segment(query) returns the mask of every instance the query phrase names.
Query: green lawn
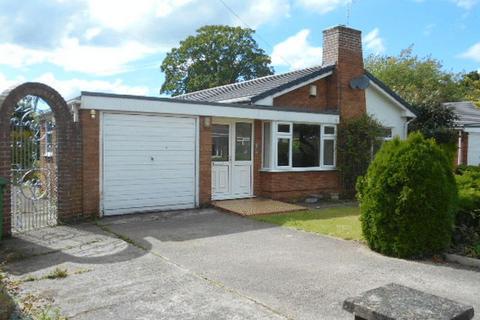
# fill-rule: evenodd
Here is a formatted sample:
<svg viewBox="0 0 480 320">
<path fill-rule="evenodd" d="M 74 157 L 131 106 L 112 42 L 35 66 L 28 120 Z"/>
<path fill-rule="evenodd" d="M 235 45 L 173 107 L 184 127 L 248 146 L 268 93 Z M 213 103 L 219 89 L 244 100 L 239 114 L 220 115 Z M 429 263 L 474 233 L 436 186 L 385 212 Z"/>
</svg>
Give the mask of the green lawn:
<svg viewBox="0 0 480 320">
<path fill-rule="evenodd" d="M 341 207 L 321 209 L 314 209 L 281 214 L 266 215 L 253 217 L 254 219 L 279 225 L 311 232 L 328 235 L 341 238 L 348 240 L 362 240 L 362 236 L 361 227 L 359 219 L 360 211 L 358 207 Z"/>
</svg>

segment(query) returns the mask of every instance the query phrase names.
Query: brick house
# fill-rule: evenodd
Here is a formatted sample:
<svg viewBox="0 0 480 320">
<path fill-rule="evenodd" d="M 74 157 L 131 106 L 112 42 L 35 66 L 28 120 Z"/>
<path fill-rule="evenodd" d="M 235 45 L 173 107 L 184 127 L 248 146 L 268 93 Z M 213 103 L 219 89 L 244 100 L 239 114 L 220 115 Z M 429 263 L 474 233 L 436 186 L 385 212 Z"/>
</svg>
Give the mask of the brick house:
<svg viewBox="0 0 480 320">
<path fill-rule="evenodd" d="M 471 102 L 465 101 L 463 102 L 451 102 L 442 104 L 444 107 L 451 108 L 457 117 L 456 125 L 456 129 L 458 132 L 458 137 L 456 161 L 456 165 L 473 165 L 477 166 L 480 165 L 480 109 Z"/>
<path fill-rule="evenodd" d="M 369 113 L 380 121 L 386 129 L 385 140 L 395 136 L 406 138 L 408 122 L 415 117 L 409 105 L 364 69 L 361 36 L 361 32 L 344 26 L 337 26 L 324 31 L 323 58 L 319 66 L 195 92 L 172 98 L 163 98 L 84 92 L 76 99 L 69 101 L 81 126 L 83 167 L 82 185 L 84 214 L 109 215 L 146 211 L 189 208 L 207 205 L 213 200 L 241 198 L 260 196 L 278 199 L 288 199 L 323 193 L 339 193 L 341 189 L 336 162 L 336 145 L 337 125 L 345 119 Z"/>
</svg>

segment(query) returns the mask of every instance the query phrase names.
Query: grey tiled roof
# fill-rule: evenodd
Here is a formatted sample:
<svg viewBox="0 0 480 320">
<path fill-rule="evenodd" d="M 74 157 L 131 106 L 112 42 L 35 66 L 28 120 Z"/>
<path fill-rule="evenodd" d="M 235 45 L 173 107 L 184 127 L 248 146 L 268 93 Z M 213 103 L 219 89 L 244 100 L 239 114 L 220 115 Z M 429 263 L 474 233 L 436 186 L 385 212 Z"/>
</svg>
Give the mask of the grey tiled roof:
<svg viewBox="0 0 480 320">
<path fill-rule="evenodd" d="M 459 127 L 480 127 L 480 108 L 476 107 L 473 103 L 468 101 L 462 102 L 454 102 L 444 103 L 443 105 L 447 107 L 452 108 L 455 113 L 459 118 L 457 122 Z"/>
<path fill-rule="evenodd" d="M 276 75 L 272 75 L 232 84 L 207 89 L 185 94 L 174 97 L 175 99 L 179 99 L 195 101 L 222 102 L 234 102 L 253 103 L 258 100 L 295 85 L 329 72 L 333 70 L 335 66 L 317 66 Z"/>
</svg>

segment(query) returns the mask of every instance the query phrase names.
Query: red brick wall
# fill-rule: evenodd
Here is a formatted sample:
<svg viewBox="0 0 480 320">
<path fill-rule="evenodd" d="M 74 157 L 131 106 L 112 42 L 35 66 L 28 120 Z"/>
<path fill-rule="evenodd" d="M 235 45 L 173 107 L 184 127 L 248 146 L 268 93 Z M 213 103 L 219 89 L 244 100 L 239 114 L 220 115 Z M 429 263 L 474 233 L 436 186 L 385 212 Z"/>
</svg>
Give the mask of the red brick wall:
<svg viewBox="0 0 480 320">
<path fill-rule="evenodd" d="M 302 87 L 298 88 L 278 97 L 274 98 L 273 102 L 273 106 L 280 107 L 297 108 L 301 110 L 310 111 L 324 111 L 335 106 L 334 104 L 330 104 L 329 96 L 331 96 L 329 90 L 332 89 L 328 79 L 321 79 Z M 310 85 L 317 85 L 317 96 L 310 96 Z"/>
<path fill-rule="evenodd" d="M 361 36 L 360 31 L 341 26 L 332 28 L 328 29 L 323 32 L 323 64 L 326 65 L 336 64 L 334 75 L 330 80 L 336 84 L 336 94 L 332 94 L 332 98 L 337 100 L 333 105 L 339 107 L 341 119 L 356 117 L 366 113 L 366 105 L 365 90 L 353 89 L 350 86 L 350 80 L 364 75 L 364 69 Z"/>
<path fill-rule="evenodd" d="M 208 205 L 211 201 L 211 163 L 212 143 L 211 120 L 210 121 L 210 127 L 205 127 L 205 117 L 200 117 L 199 128 L 200 133 L 199 168 L 199 202 L 200 206 L 204 206 Z"/>
<path fill-rule="evenodd" d="M 322 194 L 340 191 L 339 175 L 337 171 L 311 171 L 307 172 L 261 172 L 261 195 L 275 199 L 287 200 L 297 198 L 302 198 L 314 194 Z"/>
<path fill-rule="evenodd" d="M 100 165 L 99 142 L 100 134 L 99 130 L 100 116 L 98 113 L 95 119 L 92 119 L 90 115 L 90 110 L 80 110 L 80 123 L 82 127 L 82 154 L 84 166 L 83 173 L 83 210 L 85 215 L 98 218 L 100 210 L 99 206 L 100 200 L 100 191 L 99 187 L 100 179 Z"/>
<path fill-rule="evenodd" d="M 253 175 L 253 195 L 261 195 L 262 191 L 261 186 L 261 176 L 260 172 L 262 163 L 262 134 L 263 136 L 262 127 L 262 121 L 258 120 L 255 120 L 254 125 L 254 142 Z"/>
</svg>

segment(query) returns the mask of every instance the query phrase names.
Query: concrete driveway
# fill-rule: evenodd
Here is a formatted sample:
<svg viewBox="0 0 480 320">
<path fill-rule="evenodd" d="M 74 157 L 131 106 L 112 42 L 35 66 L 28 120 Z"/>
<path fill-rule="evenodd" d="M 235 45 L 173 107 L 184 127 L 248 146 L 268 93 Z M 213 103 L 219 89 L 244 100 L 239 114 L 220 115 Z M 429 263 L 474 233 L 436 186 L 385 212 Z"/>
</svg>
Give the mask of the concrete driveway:
<svg viewBox="0 0 480 320">
<path fill-rule="evenodd" d="M 232 215 L 221 213 L 213 209 L 127 216 L 103 219 L 99 225 L 86 224 L 72 227 L 60 227 L 40 230 L 9 241 L 4 246 L 25 253 L 29 258 L 10 263 L 7 267 L 13 278 L 24 278 L 28 274 L 41 276 L 58 266 L 66 267 L 70 274 L 66 279 L 24 282 L 21 286 L 23 292 L 32 292 L 50 297 L 66 316 L 73 319 L 319 319 L 352 319 L 351 315 L 342 310 L 342 303 L 345 298 L 391 282 L 395 282 L 472 305 L 480 314 L 480 270 L 461 268 L 455 265 L 414 262 L 384 257 L 359 244 L 279 227 Z"/>
</svg>

